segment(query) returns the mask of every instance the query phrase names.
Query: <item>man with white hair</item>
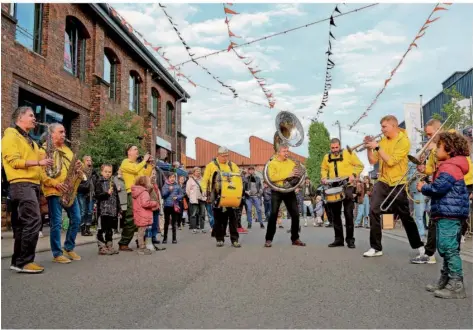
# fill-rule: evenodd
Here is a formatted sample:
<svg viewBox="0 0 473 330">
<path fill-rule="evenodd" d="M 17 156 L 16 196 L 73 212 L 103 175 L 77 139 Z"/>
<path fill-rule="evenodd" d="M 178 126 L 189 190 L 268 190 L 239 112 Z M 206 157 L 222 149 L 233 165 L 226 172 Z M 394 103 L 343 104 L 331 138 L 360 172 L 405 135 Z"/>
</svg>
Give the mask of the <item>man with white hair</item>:
<svg viewBox="0 0 473 330">
<path fill-rule="evenodd" d="M 226 207 L 220 208 L 213 204 L 212 204 L 214 219 L 213 235 L 215 236 L 217 243 L 217 247 L 221 247 L 224 246 L 225 234 L 228 223 L 230 233 L 230 237 L 233 247 L 237 248 L 242 247 L 238 241 L 239 239 L 239 234 L 237 230 L 237 221 L 235 208 L 230 208 Z M 206 166 L 201 184 L 201 187 L 204 199 L 210 192 L 212 182 L 211 181 L 215 172 L 219 171 L 223 172 L 232 173 L 239 175 L 240 171 L 237 165 L 228 160 L 229 156 L 229 150 L 225 147 L 219 147 L 218 152 L 218 156 L 214 159 Z"/>
</svg>

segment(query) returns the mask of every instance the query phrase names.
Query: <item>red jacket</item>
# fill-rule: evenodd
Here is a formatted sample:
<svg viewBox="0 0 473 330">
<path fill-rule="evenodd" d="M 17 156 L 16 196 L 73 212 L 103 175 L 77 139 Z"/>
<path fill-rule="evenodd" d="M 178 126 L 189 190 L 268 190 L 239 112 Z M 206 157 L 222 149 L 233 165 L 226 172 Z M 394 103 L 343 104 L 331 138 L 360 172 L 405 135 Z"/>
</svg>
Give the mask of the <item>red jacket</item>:
<svg viewBox="0 0 473 330">
<path fill-rule="evenodd" d="M 131 187 L 131 191 L 133 200 L 133 212 L 134 222 L 137 227 L 141 227 L 150 226 L 153 221 L 153 209 L 159 205 L 156 201 L 152 201 L 148 192 L 144 187 L 135 185 Z"/>
</svg>

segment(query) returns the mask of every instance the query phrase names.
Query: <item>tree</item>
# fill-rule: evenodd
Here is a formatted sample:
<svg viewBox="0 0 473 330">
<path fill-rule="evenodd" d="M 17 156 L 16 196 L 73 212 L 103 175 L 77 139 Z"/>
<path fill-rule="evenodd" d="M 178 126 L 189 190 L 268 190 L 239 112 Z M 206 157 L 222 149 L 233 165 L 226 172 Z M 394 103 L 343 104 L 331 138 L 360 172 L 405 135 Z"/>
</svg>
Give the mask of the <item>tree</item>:
<svg viewBox="0 0 473 330">
<path fill-rule="evenodd" d="M 445 113 L 447 117 L 451 115 L 450 119 L 448 121 L 445 126 L 447 128 L 459 129 L 473 124 L 471 118 L 471 108 L 469 111 L 465 111 L 465 108 L 459 106 L 457 102 L 466 98 L 456 90 L 455 85 L 450 89 L 445 89 L 444 92 L 450 99 L 450 101 L 443 105 L 441 112 Z M 435 119 L 443 120 L 443 117 L 439 114 L 435 114 L 431 117 Z"/>
<path fill-rule="evenodd" d="M 145 131 L 143 125 L 141 118 L 130 112 L 116 115 L 107 114 L 105 118 L 101 120 L 99 124 L 88 131 L 79 148 L 79 155 L 81 158 L 85 155 L 89 155 L 93 158 L 94 167 L 99 167 L 103 164 L 112 164 L 114 171 L 118 169 L 124 158 L 126 158 L 125 149 L 127 145 L 135 145 L 139 148 L 140 153 L 144 152 L 140 141 L 144 138 L 149 137 L 150 131 Z"/>
<path fill-rule="evenodd" d="M 329 151 L 330 147 L 330 136 L 328 131 L 323 122 L 312 122 L 309 128 L 309 157 L 307 160 L 306 164 L 308 175 L 314 185 L 317 186 L 320 184 L 320 169 L 323 158 L 325 154 Z"/>
</svg>

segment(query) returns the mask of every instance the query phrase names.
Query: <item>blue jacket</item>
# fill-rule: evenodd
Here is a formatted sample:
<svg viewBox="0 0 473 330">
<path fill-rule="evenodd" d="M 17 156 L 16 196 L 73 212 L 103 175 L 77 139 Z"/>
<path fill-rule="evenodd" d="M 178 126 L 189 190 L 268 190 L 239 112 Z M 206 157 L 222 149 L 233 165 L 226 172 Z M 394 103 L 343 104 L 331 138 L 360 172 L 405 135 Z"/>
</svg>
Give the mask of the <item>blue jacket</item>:
<svg viewBox="0 0 473 330">
<path fill-rule="evenodd" d="M 183 191 L 178 183 L 176 181 L 173 185 L 172 183 L 173 189 L 171 192 L 169 189 L 170 184 L 167 182 L 163 185 L 162 192 L 162 197 L 164 201 L 164 207 L 173 207 L 174 203 L 173 197 L 177 197 L 177 202 L 181 201 L 184 195 Z"/>
<path fill-rule="evenodd" d="M 464 175 L 468 173 L 469 167 L 466 157 L 462 156 L 457 156 L 442 162 L 440 164 L 434 175 L 432 184 L 427 184 L 422 187 L 422 193 L 426 196 L 431 197 L 431 217 L 434 219 L 446 218 L 457 219 L 466 219 L 469 215 L 469 196 L 464 179 Z"/>
</svg>

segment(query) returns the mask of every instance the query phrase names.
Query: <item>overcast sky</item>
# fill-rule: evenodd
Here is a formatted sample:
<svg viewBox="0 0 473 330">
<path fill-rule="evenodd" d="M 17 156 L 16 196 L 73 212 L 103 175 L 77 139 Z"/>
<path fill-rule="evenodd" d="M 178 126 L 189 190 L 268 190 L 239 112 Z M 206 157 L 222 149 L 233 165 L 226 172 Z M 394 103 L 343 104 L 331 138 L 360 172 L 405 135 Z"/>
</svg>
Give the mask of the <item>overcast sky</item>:
<svg viewBox="0 0 473 330">
<path fill-rule="evenodd" d="M 183 133 L 187 136 L 187 155 L 195 158 L 195 138 L 200 137 L 249 156 L 249 135 L 255 135 L 271 142 L 275 130 L 274 119 L 279 109 L 286 109 L 295 113 L 307 131 L 311 117 L 315 116 L 323 94 L 329 22 L 319 24 L 241 48 L 240 52 L 252 58 L 261 71 L 260 76 L 267 79 L 267 87 L 273 92 L 276 102 L 275 109 L 272 110 L 195 87 L 184 81 L 179 81 L 192 97 L 182 108 Z M 328 103 L 321 117 L 333 137 L 338 135 L 338 129 L 332 124 L 338 120 L 345 126 L 350 125 L 369 105 L 392 71 L 433 8 L 434 4 L 381 4 L 362 11 L 335 19 L 333 48 L 335 67 L 332 71 L 333 80 Z M 403 121 L 403 103 L 419 102 L 419 95 L 423 94 L 424 103 L 441 91 L 441 83 L 455 71 L 465 71 L 473 66 L 473 26 L 471 16 L 473 4 L 454 4 L 446 11 L 441 11 L 433 17 L 442 17 L 427 29 L 425 36 L 417 41 L 419 48 L 411 51 L 386 90 L 367 118 L 363 119 L 354 129 L 374 135 L 379 133 L 379 119 L 385 114 L 393 114 Z M 328 17 L 336 4 L 253 4 L 235 3 L 231 9 L 239 12 L 230 23 L 231 29 L 243 42 Z M 166 4 L 166 10 L 177 24 L 182 36 L 197 56 L 227 47 L 229 43 L 222 4 Z M 114 4 L 114 8 L 151 43 L 161 46 L 172 63 L 176 64 L 190 59 L 171 25 L 157 4 Z M 262 103 L 267 103 L 265 96 L 242 62 L 230 51 L 199 61 L 224 82 L 234 87 L 241 97 Z M 182 72 L 199 84 L 227 93 L 226 89 L 222 87 L 200 68 L 191 62 L 182 67 Z M 363 135 L 345 128 L 342 131 L 342 145 L 362 142 Z M 302 145 L 292 151 L 308 156 L 307 138 Z M 363 6 L 363 4 L 349 4 L 338 7 L 344 12 Z M 366 156 L 364 152 L 359 158 L 367 164 Z"/>
</svg>

